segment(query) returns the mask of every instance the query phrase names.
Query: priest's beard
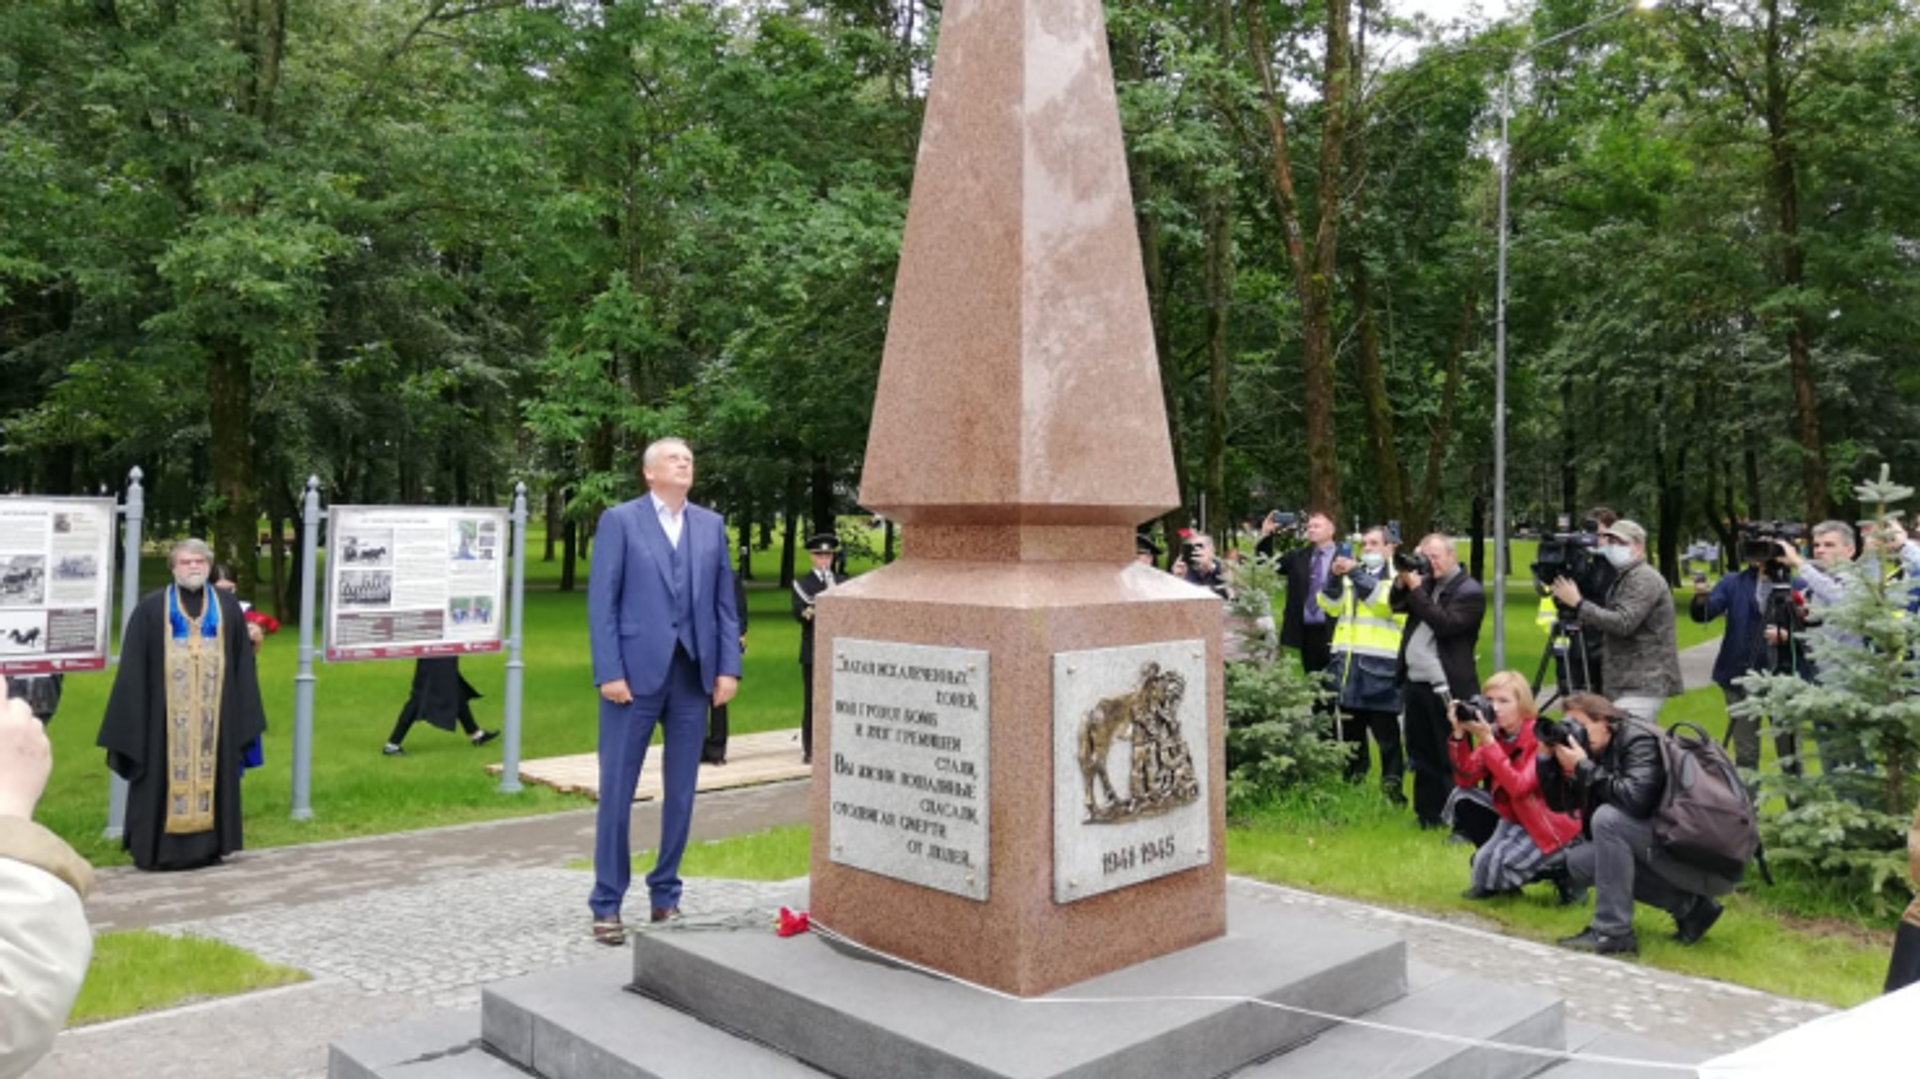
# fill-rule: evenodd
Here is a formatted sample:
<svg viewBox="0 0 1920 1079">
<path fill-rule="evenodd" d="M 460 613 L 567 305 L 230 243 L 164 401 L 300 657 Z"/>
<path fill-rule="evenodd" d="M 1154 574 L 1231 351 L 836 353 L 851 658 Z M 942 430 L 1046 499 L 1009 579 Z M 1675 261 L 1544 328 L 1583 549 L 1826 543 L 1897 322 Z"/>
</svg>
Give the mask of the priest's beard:
<svg viewBox="0 0 1920 1079">
<path fill-rule="evenodd" d="M 203 588 L 206 583 L 208 576 L 207 571 L 174 571 L 174 581 L 179 588 L 196 592 Z"/>
</svg>

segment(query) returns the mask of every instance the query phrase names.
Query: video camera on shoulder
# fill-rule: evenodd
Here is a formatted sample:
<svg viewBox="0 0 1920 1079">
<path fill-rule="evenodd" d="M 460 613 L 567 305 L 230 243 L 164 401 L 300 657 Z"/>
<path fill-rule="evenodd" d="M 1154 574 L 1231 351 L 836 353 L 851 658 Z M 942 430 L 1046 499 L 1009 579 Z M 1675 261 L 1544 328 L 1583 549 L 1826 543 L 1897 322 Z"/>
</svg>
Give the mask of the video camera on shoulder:
<svg viewBox="0 0 1920 1079">
<path fill-rule="evenodd" d="M 1780 559 L 1779 543 L 1796 545 L 1805 534 L 1805 528 L 1797 522 L 1773 521 L 1740 523 L 1737 530 L 1740 548 L 1740 558 L 1743 563 L 1760 563 L 1766 576 L 1777 583 L 1785 583 L 1790 580 L 1791 568 Z"/>
<path fill-rule="evenodd" d="M 1598 588 L 1592 587 L 1598 566 L 1602 563 L 1597 554 L 1596 549 L 1600 527 L 1598 519 L 1588 518 L 1582 522 L 1580 531 L 1557 533 L 1542 538 L 1539 542 L 1535 561 L 1530 565 L 1536 585 L 1542 595 L 1549 593 L 1554 580 L 1564 577 L 1578 585 L 1583 593 L 1598 592 Z"/>
</svg>

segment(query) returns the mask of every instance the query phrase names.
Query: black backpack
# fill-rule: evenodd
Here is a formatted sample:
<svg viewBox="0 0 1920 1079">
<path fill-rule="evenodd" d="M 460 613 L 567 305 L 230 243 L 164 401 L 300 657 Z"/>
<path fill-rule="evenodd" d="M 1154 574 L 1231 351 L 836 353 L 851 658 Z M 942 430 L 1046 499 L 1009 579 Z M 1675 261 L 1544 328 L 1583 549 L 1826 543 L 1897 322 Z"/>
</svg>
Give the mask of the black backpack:
<svg viewBox="0 0 1920 1079">
<path fill-rule="evenodd" d="M 1699 725 L 1680 721 L 1667 730 L 1651 727 L 1658 739 L 1667 773 L 1666 787 L 1651 819 L 1655 841 L 1674 858 L 1727 879 L 1739 879 L 1760 848 L 1758 814 L 1727 751 Z"/>
</svg>

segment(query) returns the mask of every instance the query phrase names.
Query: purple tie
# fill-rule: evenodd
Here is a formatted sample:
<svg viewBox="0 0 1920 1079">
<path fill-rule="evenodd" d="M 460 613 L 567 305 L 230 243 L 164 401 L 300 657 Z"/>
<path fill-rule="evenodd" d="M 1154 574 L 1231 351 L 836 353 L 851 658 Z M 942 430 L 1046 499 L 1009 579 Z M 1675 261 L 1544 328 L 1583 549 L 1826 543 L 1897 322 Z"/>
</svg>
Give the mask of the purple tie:
<svg viewBox="0 0 1920 1079">
<path fill-rule="evenodd" d="M 1318 625 L 1325 623 L 1325 614 L 1315 599 L 1324 587 L 1326 582 L 1327 562 L 1327 552 L 1325 548 L 1315 548 L 1312 557 L 1308 596 L 1303 599 L 1303 610 L 1305 623 Z"/>
</svg>

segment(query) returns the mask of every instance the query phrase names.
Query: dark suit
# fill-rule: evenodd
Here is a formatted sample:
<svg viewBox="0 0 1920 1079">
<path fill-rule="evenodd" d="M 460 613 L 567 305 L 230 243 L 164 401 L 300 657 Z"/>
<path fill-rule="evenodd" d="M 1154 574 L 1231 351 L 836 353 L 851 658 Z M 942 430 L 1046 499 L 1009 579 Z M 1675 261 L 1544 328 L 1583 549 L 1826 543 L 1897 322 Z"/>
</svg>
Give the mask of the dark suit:
<svg viewBox="0 0 1920 1079">
<path fill-rule="evenodd" d="M 813 600 L 831 586 L 811 570 L 795 578 L 793 585 L 792 607 L 794 616 L 801 626 L 799 658 L 803 676 L 803 707 L 801 731 L 803 754 L 811 758 L 812 726 L 814 636 Z M 837 584 L 842 578 L 836 574 L 831 580 Z"/>
<path fill-rule="evenodd" d="M 676 908 L 683 887 L 677 871 L 686 845 L 705 723 L 717 676 L 741 675 L 739 617 L 725 525 L 719 515 L 689 502 L 684 508 L 679 545 L 670 543 L 650 495 L 614 507 L 602 514 L 593 553 L 588 595 L 594 684 L 625 680 L 634 699 L 625 706 L 602 699 L 599 706 L 600 795 L 596 825 L 595 882 L 590 904 L 596 917 L 618 914 L 629 883 L 631 807 L 639 775 L 656 724 L 664 729 L 662 828 L 657 861 L 647 879 L 653 908 Z"/>
<path fill-rule="evenodd" d="M 1407 615 L 1396 666 L 1397 677 L 1406 684 L 1405 741 L 1408 763 L 1414 773 L 1413 809 L 1423 825 L 1436 826 L 1454 783 L 1446 743 L 1451 731 L 1444 700 L 1435 686 L 1409 677 L 1408 646 L 1422 625 L 1431 628 L 1446 690 L 1456 699 L 1464 700 L 1479 692 L 1475 648 L 1487 601 L 1480 582 L 1461 571 L 1443 584 L 1427 578 L 1419 589 L 1410 591 L 1396 583 L 1389 598 L 1392 608 Z"/>
<path fill-rule="evenodd" d="M 1308 623 L 1307 610 L 1317 609 L 1312 576 L 1316 548 L 1309 546 L 1289 551 L 1278 559 L 1277 567 L 1287 578 L 1287 591 L 1280 633 L 1280 643 L 1299 652 L 1303 668 L 1310 676 L 1322 671 L 1330 664 L 1335 617 L 1325 616 L 1320 623 Z M 1334 544 L 1325 549 L 1322 584 L 1329 575 L 1332 560 L 1347 553 L 1338 544 Z"/>
</svg>

